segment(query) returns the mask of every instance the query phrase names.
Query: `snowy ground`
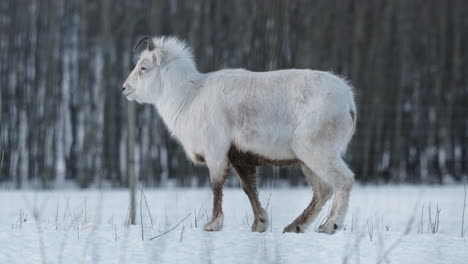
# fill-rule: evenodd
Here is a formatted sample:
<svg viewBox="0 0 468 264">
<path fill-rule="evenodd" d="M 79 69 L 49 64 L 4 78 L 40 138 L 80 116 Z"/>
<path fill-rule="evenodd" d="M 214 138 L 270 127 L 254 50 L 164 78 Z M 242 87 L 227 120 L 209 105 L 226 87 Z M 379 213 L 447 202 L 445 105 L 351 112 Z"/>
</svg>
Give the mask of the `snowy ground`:
<svg viewBox="0 0 468 264">
<path fill-rule="evenodd" d="M 282 229 L 288 224 L 305 208 L 311 197 L 311 190 L 307 188 L 279 189 L 260 189 L 260 197 L 263 204 L 267 204 L 273 227 L 263 234 L 249 232 L 252 216 L 249 201 L 240 189 L 226 189 L 224 197 L 225 224 L 222 231 L 210 233 L 201 230 L 211 209 L 211 189 L 150 189 L 145 191 L 148 208 L 143 198 L 141 205 L 143 216 L 143 241 L 140 210 L 137 210 L 137 225 L 126 228 L 128 209 L 128 193 L 124 191 L 79 191 L 75 190 L 59 191 L 0 191 L 0 263 L 218 263 L 378 263 L 468 263 L 468 242 L 461 235 L 464 192 L 463 186 L 429 187 L 397 186 L 369 187 L 355 186 L 352 192 L 345 230 L 332 235 L 321 234 L 314 231 L 329 209 L 328 203 L 323 212 L 304 234 L 281 234 Z M 190 215 L 174 230 L 154 240 L 149 239 L 171 228 L 188 215 Z M 468 233 L 468 220 L 465 220 L 465 234 Z"/>
</svg>

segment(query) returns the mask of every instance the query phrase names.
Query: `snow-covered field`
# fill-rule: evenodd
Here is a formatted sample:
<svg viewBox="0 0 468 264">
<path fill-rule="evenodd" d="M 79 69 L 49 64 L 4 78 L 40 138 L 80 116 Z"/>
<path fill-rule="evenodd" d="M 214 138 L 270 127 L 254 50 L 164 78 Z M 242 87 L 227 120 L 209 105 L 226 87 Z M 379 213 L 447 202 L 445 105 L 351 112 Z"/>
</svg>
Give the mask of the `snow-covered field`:
<svg viewBox="0 0 468 264">
<path fill-rule="evenodd" d="M 329 204 L 304 234 L 282 234 L 282 229 L 294 219 L 306 206 L 311 198 L 311 190 L 307 188 L 273 189 L 260 189 L 260 198 L 270 215 L 272 226 L 266 233 L 251 233 L 249 227 L 252 221 L 252 215 L 248 199 L 240 189 L 225 189 L 224 200 L 225 224 L 222 231 L 209 233 L 201 230 L 211 210 L 211 189 L 148 189 L 144 191 L 146 201 L 139 202 L 141 191 L 137 196 L 137 225 L 126 227 L 128 215 L 128 192 L 124 190 L 117 191 L 105 190 L 80 191 L 76 190 L 56 191 L 0 191 L 0 263 L 211 263 L 422 263 L 468 263 L 468 242 L 461 235 L 464 194 L 464 186 L 445 186 L 441 187 L 417 186 L 355 186 L 351 195 L 350 206 L 346 220 L 346 229 L 333 235 L 320 234 L 314 231 L 329 209 Z M 182 223 L 170 232 L 153 240 L 149 239 L 170 229 L 186 217 Z M 468 231 L 468 220 L 465 220 L 465 235 Z"/>
</svg>

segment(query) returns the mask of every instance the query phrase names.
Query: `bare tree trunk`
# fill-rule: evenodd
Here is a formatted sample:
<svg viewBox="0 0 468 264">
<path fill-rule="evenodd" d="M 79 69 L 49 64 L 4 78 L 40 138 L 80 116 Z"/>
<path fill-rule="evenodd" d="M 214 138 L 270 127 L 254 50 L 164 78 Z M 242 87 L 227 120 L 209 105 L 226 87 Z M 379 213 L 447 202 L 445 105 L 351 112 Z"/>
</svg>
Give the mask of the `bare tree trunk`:
<svg viewBox="0 0 468 264">
<path fill-rule="evenodd" d="M 130 202 L 129 223 L 133 225 L 135 224 L 136 208 L 136 184 L 135 165 L 134 163 L 135 159 L 134 155 L 135 139 L 135 107 L 134 102 L 128 102 L 127 138 L 127 174 L 129 186 L 130 194 Z"/>
</svg>

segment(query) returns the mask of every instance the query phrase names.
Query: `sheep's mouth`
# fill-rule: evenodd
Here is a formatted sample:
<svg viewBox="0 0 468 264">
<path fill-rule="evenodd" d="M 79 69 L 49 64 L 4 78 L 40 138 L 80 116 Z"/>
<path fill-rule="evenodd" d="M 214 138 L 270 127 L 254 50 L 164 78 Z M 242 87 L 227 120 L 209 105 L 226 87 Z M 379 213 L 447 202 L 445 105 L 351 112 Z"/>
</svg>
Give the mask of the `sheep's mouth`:
<svg viewBox="0 0 468 264">
<path fill-rule="evenodd" d="M 128 96 L 134 92 L 136 90 L 132 90 L 126 89 L 126 90 L 122 92 L 124 96 Z"/>
</svg>

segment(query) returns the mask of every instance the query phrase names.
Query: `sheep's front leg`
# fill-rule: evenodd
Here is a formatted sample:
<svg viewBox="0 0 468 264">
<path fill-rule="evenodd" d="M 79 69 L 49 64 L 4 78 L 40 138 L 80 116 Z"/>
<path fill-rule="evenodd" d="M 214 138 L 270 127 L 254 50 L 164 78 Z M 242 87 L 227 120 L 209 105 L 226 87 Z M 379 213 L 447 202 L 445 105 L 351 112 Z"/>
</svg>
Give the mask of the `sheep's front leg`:
<svg viewBox="0 0 468 264">
<path fill-rule="evenodd" d="M 227 166 L 219 167 L 215 169 L 210 168 L 210 175 L 213 193 L 213 205 L 212 218 L 204 227 L 204 231 L 220 231 L 223 225 L 224 218 L 222 210 L 222 198 L 223 194 L 222 191 L 223 185 L 227 177 L 228 167 Z"/>
<path fill-rule="evenodd" d="M 248 197 L 250 201 L 252 208 L 254 216 L 254 222 L 252 223 L 251 230 L 254 232 L 265 232 L 268 226 L 268 215 L 264 209 L 263 209 L 259 200 L 256 185 L 256 170 L 255 165 L 251 164 L 244 160 L 238 160 L 234 159 L 230 160 L 239 178 L 241 186 Z"/>
</svg>

